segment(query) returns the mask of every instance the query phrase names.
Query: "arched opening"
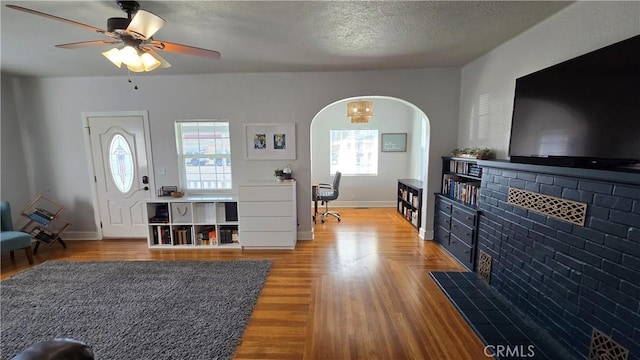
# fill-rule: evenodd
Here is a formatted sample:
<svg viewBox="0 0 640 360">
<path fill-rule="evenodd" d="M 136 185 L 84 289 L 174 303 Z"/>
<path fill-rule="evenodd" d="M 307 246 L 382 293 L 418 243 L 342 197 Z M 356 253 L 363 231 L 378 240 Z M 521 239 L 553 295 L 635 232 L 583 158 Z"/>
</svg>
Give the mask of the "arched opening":
<svg viewBox="0 0 640 360">
<path fill-rule="evenodd" d="M 330 183 L 337 166 L 352 167 L 339 169 L 343 174 L 340 189 L 340 196 L 332 204 L 337 207 L 397 207 L 397 179 L 416 179 L 424 182 L 423 190 L 427 188 L 430 132 L 430 125 L 427 115 L 415 105 L 404 100 L 386 96 L 360 96 L 339 100 L 326 106 L 315 115 L 310 125 L 310 158 L 312 183 Z M 361 99 L 374 102 L 374 113 L 368 123 L 352 123 L 346 114 L 348 102 Z M 383 152 L 381 148 L 382 134 L 407 134 L 406 151 Z M 371 136 L 372 132 L 376 134 L 376 154 L 371 154 L 370 142 L 365 145 L 353 139 L 341 146 L 338 142 L 350 136 L 355 137 Z M 422 212 L 422 225 L 420 235 L 423 239 L 426 214 L 426 191 L 423 191 Z M 372 160 L 376 162 L 375 171 L 361 171 L 362 168 L 372 169 L 361 164 Z M 341 160 L 345 157 L 345 151 L 351 158 L 346 162 Z"/>
</svg>

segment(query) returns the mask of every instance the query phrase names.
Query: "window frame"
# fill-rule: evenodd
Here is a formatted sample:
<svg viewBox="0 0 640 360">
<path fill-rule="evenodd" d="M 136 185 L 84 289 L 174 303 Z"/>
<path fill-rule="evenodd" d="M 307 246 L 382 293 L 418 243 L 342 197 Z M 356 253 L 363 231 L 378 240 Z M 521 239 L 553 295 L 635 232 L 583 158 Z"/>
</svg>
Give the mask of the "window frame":
<svg viewBox="0 0 640 360">
<path fill-rule="evenodd" d="M 211 194 L 228 193 L 233 191 L 233 171 L 231 159 L 232 155 L 231 148 L 231 127 L 230 121 L 221 119 L 201 119 L 197 120 L 176 120 L 174 123 L 174 133 L 176 145 L 176 154 L 178 163 L 179 183 L 180 189 L 191 194 Z M 222 123 L 226 124 L 228 132 L 228 137 L 223 137 L 219 139 L 227 139 L 228 143 L 228 153 L 223 153 L 206 154 L 201 151 L 199 144 L 197 153 L 193 154 L 187 153 L 183 151 L 185 146 L 182 135 L 184 131 L 182 127 L 185 123 L 194 124 L 194 123 L 209 124 Z M 217 159 L 227 159 L 227 164 L 222 164 L 223 168 L 228 168 L 228 172 L 223 171 L 220 173 L 216 172 L 213 174 L 228 174 L 228 180 L 229 186 L 224 188 L 188 188 L 186 160 L 190 158 L 197 158 L 199 162 L 204 158 L 208 162 L 214 162 L 213 166 L 218 167 L 216 164 Z M 200 163 L 196 166 L 200 168 L 204 166 Z M 203 181 L 201 178 L 199 181 Z"/>
</svg>

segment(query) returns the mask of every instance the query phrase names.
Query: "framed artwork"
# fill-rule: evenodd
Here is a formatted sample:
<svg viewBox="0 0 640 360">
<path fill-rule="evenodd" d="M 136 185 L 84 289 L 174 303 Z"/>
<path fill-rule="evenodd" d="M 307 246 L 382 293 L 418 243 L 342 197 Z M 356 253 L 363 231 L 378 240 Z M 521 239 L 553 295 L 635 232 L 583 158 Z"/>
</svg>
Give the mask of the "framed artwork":
<svg viewBox="0 0 640 360">
<path fill-rule="evenodd" d="M 245 125 L 246 141 L 246 159 L 251 160 L 296 160 L 296 154 L 295 123 L 288 124 L 285 123 L 281 124 L 249 124 Z"/>
<path fill-rule="evenodd" d="M 407 140 L 407 133 L 382 133 L 381 136 L 381 152 L 406 152 Z"/>
</svg>

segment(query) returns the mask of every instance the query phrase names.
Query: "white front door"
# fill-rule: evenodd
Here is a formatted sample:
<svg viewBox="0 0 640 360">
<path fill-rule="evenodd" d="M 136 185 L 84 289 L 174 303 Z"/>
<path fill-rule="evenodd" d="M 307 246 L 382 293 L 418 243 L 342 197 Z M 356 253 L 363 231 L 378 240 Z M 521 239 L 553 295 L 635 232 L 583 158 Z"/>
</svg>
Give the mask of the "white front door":
<svg viewBox="0 0 640 360">
<path fill-rule="evenodd" d="M 93 164 L 96 197 L 102 236 L 106 238 L 135 238 L 146 237 L 148 233 L 145 216 L 145 201 L 151 199 L 153 184 L 149 142 L 149 127 L 147 113 L 114 113 L 112 114 L 91 114 L 85 115 L 85 125 L 88 129 L 91 152 L 91 157 Z"/>
</svg>

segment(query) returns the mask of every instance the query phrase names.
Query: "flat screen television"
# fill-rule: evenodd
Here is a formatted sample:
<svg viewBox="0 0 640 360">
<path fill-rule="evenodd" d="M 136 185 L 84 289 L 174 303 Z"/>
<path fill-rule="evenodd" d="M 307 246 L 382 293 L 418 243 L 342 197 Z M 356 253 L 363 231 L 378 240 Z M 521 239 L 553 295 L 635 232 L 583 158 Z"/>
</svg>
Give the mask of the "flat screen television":
<svg viewBox="0 0 640 360">
<path fill-rule="evenodd" d="M 515 162 L 546 165 L 612 169 L 637 168 L 640 161 L 640 35 L 622 41 L 516 79 L 516 85 L 509 150 L 510 161 Z"/>
</svg>

